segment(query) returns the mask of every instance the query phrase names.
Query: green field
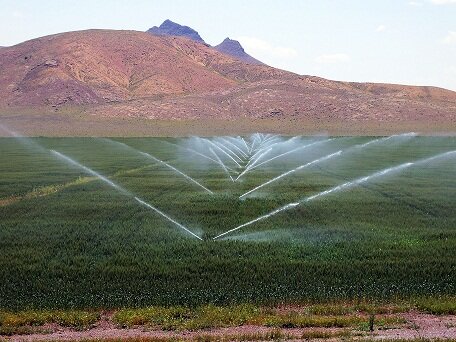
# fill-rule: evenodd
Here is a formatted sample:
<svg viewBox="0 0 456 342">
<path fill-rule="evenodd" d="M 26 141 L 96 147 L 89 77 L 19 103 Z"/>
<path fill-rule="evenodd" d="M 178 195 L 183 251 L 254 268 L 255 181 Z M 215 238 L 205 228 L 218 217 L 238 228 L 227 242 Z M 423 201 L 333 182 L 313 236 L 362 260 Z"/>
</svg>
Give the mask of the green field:
<svg viewBox="0 0 456 342">
<path fill-rule="evenodd" d="M 231 181 L 220 164 L 185 149 L 190 148 L 215 159 L 198 139 L 150 138 L 117 138 L 113 140 L 96 138 L 0 138 L 0 309 L 97 308 L 142 307 L 152 305 L 190 305 L 216 304 L 363 300 L 405 300 L 420 297 L 456 296 L 456 155 L 451 154 L 402 169 L 315 199 L 240 229 L 214 241 L 213 237 L 281 207 L 345 183 L 406 162 L 413 162 L 456 150 L 456 137 L 395 137 L 360 147 L 375 137 L 338 137 L 274 160 L 247 173 L 236 182 Z M 282 173 L 340 150 L 341 155 L 310 166 L 260 189 L 241 200 L 239 196 Z M 96 171 L 127 191 L 120 191 L 82 169 L 58 157 L 49 150 L 55 150 Z M 300 137 L 288 145 L 277 145 L 264 160 L 299 146 L 326 139 L 322 137 Z M 211 190 L 211 194 L 161 163 L 155 161 L 137 151 L 146 152 L 186 173 Z M 159 209 L 203 239 L 199 240 L 136 200 L 135 196 Z M 242 170 L 225 155 L 217 150 L 218 155 L 229 168 Z M 278 137 L 282 142 L 290 138 Z"/>
</svg>

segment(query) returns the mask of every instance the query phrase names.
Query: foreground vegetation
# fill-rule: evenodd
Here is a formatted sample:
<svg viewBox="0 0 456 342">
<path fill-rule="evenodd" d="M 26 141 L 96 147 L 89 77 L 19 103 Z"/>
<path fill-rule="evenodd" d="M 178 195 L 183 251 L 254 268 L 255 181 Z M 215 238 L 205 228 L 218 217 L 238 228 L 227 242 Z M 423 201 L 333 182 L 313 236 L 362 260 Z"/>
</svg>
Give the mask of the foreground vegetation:
<svg viewBox="0 0 456 342">
<path fill-rule="evenodd" d="M 62 327 L 65 327 L 77 329 L 84 329 L 89 327 L 99 320 L 100 316 L 99 312 L 77 311 L 73 310 L 61 311 L 30 311 L 12 312 L 0 312 L 0 335 L 25 334 L 35 332 L 46 332 L 45 330 L 35 329 L 34 328 L 43 326 L 46 324 L 55 323 Z"/>
<path fill-rule="evenodd" d="M 56 324 L 60 327 L 81 330 L 89 329 L 95 326 L 102 318 L 114 327 L 125 328 L 143 327 L 159 331 L 196 331 L 245 326 L 245 325 L 271 328 L 276 337 L 283 333 L 283 329 L 304 328 L 337 328 L 337 330 L 310 330 L 305 332 L 308 338 L 324 338 L 349 336 L 356 332 L 362 336 L 362 332 L 385 329 L 397 328 L 408 322 L 400 314 L 413 311 L 446 315 L 456 313 L 456 298 L 447 298 L 431 302 L 427 300 L 419 300 L 413 303 L 380 304 L 366 303 L 342 303 L 312 304 L 290 307 L 262 307 L 249 304 L 229 306 L 222 306 L 206 305 L 193 308 L 180 306 L 170 307 L 150 307 L 138 309 L 123 309 L 107 314 L 99 310 L 82 311 L 78 310 L 29 310 L 16 312 L 8 311 L 0 311 L 0 335 L 5 335 L 39 333 L 49 333 L 56 329 L 48 324 Z M 258 336 L 266 337 L 264 332 L 259 331 Z M 250 336 L 250 340 L 255 338 Z"/>
<path fill-rule="evenodd" d="M 326 333 L 321 333 L 311 334 L 305 333 L 300 336 L 292 336 L 279 332 L 273 332 L 264 334 L 259 333 L 255 334 L 249 334 L 221 336 L 200 335 L 194 338 L 184 339 L 186 341 L 208 342 L 215 341 L 223 342 L 236 341 L 278 341 L 302 339 L 305 340 L 316 339 L 320 339 L 343 338 L 344 341 L 348 340 L 345 335 Z M 84 342 L 100 341 L 111 342 L 118 342 L 122 341 L 133 342 L 174 342 L 181 341 L 182 339 L 170 338 L 139 338 L 117 339 L 94 339 L 84 340 Z M 382 339 L 383 342 L 452 342 L 456 341 L 455 339 L 432 339 L 418 338 L 416 339 Z M 376 339 L 368 338 L 361 338 L 357 337 L 355 340 L 361 342 L 372 341 L 376 341 Z"/>
<path fill-rule="evenodd" d="M 10 138 L 0 139 L 0 309 L 7 311 L 39 310 L 167 307 L 178 305 L 191 308 L 203 305 L 300 303 L 307 302 L 404 300 L 413 303 L 417 297 L 452 298 L 456 295 L 456 214 L 456 183 L 454 158 L 420 166 L 308 204 L 248 227 L 224 240 L 212 241 L 212 237 L 286 204 L 387 167 L 456 149 L 455 137 L 428 138 L 422 137 L 402 143 L 390 143 L 351 153 L 346 157 L 316 166 L 262 190 L 257 196 L 240 201 L 239 195 L 278 174 L 323 155 L 368 141 L 368 138 L 341 138 L 320 147 L 270 165 L 246 176 L 241 182 L 232 183 L 220 168 L 197 158 L 165 142 L 180 143 L 174 139 L 118 139 L 129 145 L 166 161 L 191 175 L 215 193 L 210 195 L 164 167 L 139 154 L 105 140 L 92 138 L 36 139 L 31 142 Z M 108 177 L 135 195 L 156 206 L 206 239 L 202 242 L 192 238 L 153 212 L 139 205 L 132 196 L 123 194 L 81 170 L 62 162 L 49 153 L 49 148 L 64 153 Z M 201 324 L 196 315 L 187 324 Z M 454 312 L 454 304 L 448 304 L 448 313 Z"/>
</svg>

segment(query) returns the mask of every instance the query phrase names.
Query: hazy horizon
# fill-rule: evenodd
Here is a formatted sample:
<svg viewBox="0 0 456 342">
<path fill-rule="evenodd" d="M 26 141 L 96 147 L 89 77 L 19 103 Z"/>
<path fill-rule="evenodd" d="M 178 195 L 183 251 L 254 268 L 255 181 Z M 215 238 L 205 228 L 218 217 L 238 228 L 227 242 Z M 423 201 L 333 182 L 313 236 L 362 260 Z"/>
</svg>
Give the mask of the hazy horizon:
<svg viewBox="0 0 456 342">
<path fill-rule="evenodd" d="M 354 1 L 290 1 L 283 3 L 268 1 L 231 1 L 229 5 L 220 1 L 201 1 L 196 5 L 180 0 L 170 3 L 139 0 L 132 3 L 124 0 L 91 2 L 87 0 L 77 1 L 68 0 L 62 1 L 51 0 L 46 2 L 0 0 L 0 46 L 14 45 L 30 39 L 62 32 L 89 29 L 120 29 L 144 31 L 153 26 L 158 26 L 166 19 L 195 28 L 207 43 L 215 45 L 227 37 L 239 40 L 248 53 L 269 65 L 301 74 L 314 75 L 341 81 L 375 82 L 434 86 L 456 90 L 456 0 L 386 1 L 378 2 Z"/>
</svg>

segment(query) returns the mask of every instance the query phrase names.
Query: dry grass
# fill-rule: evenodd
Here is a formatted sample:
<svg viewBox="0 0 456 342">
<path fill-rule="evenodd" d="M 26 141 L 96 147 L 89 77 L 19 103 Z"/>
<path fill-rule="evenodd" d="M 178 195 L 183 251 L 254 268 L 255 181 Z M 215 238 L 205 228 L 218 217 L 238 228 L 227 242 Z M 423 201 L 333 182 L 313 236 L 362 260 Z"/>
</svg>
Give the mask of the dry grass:
<svg viewBox="0 0 456 342">
<path fill-rule="evenodd" d="M 58 113 L 48 108 L 4 110 L 0 110 L 0 118 L 3 124 L 12 129 L 27 136 L 40 136 L 59 137 L 82 136 L 141 137 L 180 137 L 194 135 L 202 136 L 225 135 L 245 135 L 257 132 L 262 132 L 289 135 L 304 135 L 327 134 L 335 136 L 367 136 L 388 135 L 413 131 L 426 135 L 454 135 L 456 131 L 456 123 L 438 120 L 414 122 L 401 121 L 397 122 L 382 121 L 350 122 L 339 120 L 316 121 L 307 119 L 285 118 L 250 119 L 246 118 L 241 118 L 234 120 L 207 119 L 179 120 L 153 120 L 144 118 L 114 117 L 110 118 L 92 115 L 83 108 L 77 107 L 60 108 Z M 5 132 L 0 130 L 0 136 L 10 136 Z M 60 120 L 54 120 L 57 114 Z"/>
<path fill-rule="evenodd" d="M 23 195 L 16 195 L 1 199 L 0 200 L 0 207 L 7 206 L 15 203 L 22 200 L 33 199 L 35 198 L 48 196 L 56 193 L 70 187 L 86 184 L 97 180 L 97 177 L 89 176 L 91 177 L 86 176 L 84 177 L 79 177 L 72 181 L 65 183 L 48 185 L 42 187 L 38 187 L 27 193 Z M 136 168 L 128 170 L 116 172 L 111 176 L 113 177 L 130 174 L 143 170 L 150 166 L 144 166 L 142 167 Z"/>
<path fill-rule="evenodd" d="M 76 180 L 69 182 L 61 184 L 55 184 L 36 188 L 29 192 L 21 196 L 20 195 L 7 197 L 9 198 L 0 199 L 0 207 L 10 205 L 19 201 L 23 200 L 30 199 L 47 196 L 58 192 L 69 187 L 88 183 L 95 180 L 97 177 L 78 177 Z"/>
<path fill-rule="evenodd" d="M 33 327 L 40 327 L 46 324 L 54 323 L 59 325 L 62 327 L 67 327 L 75 329 L 84 329 L 89 327 L 98 321 L 100 317 L 99 312 L 94 312 L 74 310 L 60 311 L 25 311 L 16 313 L 8 312 L 0 312 L 0 335 L 27 334 L 34 332 L 43 332 L 42 329 L 36 329 Z"/>
</svg>

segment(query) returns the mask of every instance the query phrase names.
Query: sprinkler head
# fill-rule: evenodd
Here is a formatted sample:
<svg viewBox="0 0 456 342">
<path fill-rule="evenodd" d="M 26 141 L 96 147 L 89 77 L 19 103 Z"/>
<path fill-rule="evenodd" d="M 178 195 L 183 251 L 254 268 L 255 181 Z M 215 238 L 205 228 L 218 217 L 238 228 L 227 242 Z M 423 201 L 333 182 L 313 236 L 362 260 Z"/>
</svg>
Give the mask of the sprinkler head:
<svg viewBox="0 0 456 342">
<path fill-rule="evenodd" d="M 205 232 L 204 232 L 201 237 L 202 241 L 208 242 L 206 241 L 213 241 L 213 237 L 212 235 Z"/>
</svg>

